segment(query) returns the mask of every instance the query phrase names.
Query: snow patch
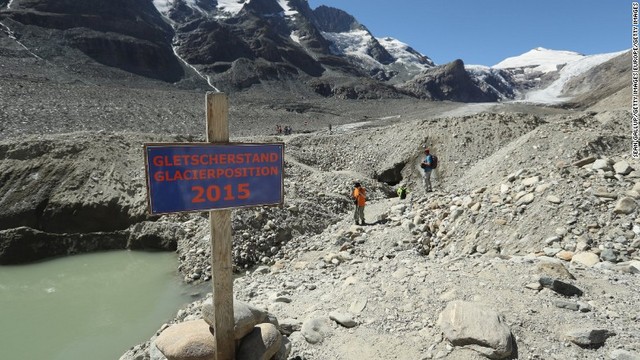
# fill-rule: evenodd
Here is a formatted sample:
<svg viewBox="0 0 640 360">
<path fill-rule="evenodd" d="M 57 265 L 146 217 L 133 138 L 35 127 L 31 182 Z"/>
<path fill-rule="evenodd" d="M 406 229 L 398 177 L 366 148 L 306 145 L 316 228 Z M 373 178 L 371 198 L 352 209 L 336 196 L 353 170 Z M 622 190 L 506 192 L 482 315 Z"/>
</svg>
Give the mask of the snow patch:
<svg viewBox="0 0 640 360">
<path fill-rule="evenodd" d="M 501 69 L 516 68 L 527 68 L 531 71 L 538 71 L 543 73 L 547 73 L 552 71 L 556 71 L 560 65 L 579 60 L 585 57 L 585 56 L 576 52 L 568 51 L 551 50 L 540 47 L 538 47 L 518 56 L 508 58 L 493 66 L 493 68 Z"/>
<path fill-rule="evenodd" d="M 424 64 L 425 62 L 433 66 L 433 63 L 430 59 L 414 50 L 409 45 L 391 37 L 384 37 L 382 38 L 377 38 L 378 42 L 400 63 L 407 65 L 416 65 L 426 68 L 432 67 Z"/>
<path fill-rule="evenodd" d="M 332 42 L 335 46 L 334 52 L 338 55 L 347 55 L 355 58 L 359 60 L 368 68 L 378 68 L 382 66 L 379 62 L 372 58 L 367 52 L 369 48 L 369 44 L 373 41 L 373 38 L 368 31 L 364 30 L 351 30 L 353 31 L 340 33 L 324 32 L 321 34 L 328 40 Z"/>
<path fill-rule="evenodd" d="M 285 16 L 293 16 L 297 14 L 298 12 L 292 9 L 289 5 L 289 0 L 278 0 L 279 5 L 283 8 Z"/>
<path fill-rule="evenodd" d="M 566 64 L 559 72 L 559 78 L 546 88 L 529 92 L 526 96 L 524 101 L 528 102 L 548 104 L 554 104 L 569 100 L 565 97 L 561 97 L 562 91 L 566 83 L 573 78 L 586 72 L 596 66 L 612 59 L 626 52 L 627 50 L 619 52 L 585 56 L 580 59 Z"/>
<path fill-rule="evenodd" d="M 175 2 L 175 0 L 153 0 L 153 3 L 156 8 L 160 14 L 166 15 L 170 9 L 174 6 Z"/>
<path fill-rule="evenodd" d="M 300 37 L 296 31 L 294 31 L 290 34 L 290 38 L 296 43 L 300 44 Z"/>
<path fill-rule="evenodd" d="M 217 10 L 226 14 L 230 16 L 235 16 L 241 11 L 245 4 L 249 4 L 250 0 L 218 0 Z"/>
<path fill-rule="evenodd" d="M 215 87 L 211 81 L 211 77 L 207 76 L 204 75 L 192 65 L 190 64 L 179 55 L 177 51 L 177 47 L 173 45 L 172 49 L 174 53 L 175 56 L 179 59 L 187 66 L 194 70 L 196 73 L 198 75 L 203 79 L 207 81 L 208 85 L 216 91 L 216 92 L 220 92 L 220 90 Z"/>
</svg>

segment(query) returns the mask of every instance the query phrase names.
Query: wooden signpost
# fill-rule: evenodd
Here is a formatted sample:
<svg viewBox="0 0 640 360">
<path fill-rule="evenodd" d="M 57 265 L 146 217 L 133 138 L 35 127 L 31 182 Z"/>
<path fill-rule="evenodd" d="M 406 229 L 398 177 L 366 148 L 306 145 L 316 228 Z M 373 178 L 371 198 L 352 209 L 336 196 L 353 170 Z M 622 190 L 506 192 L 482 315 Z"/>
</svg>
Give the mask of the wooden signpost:
<svg viewBox="0 0 640 360">
<path fill-rule="evenodd" d="M 233 208 L 263 205 L 282 205 L 283 199 L 284 143 L 256 144 L 229 144 L 228 101 L 225 94 L 208 92 L 206 96 L 207 144 L 179 143 L 145 144 L 145 156 L 149 209 L 152 214 L 209 210 L 210 220 L 211 255 L 216 360 L 235 360 L 234 313 L 233 296 L 231 212 Z"/>
<path fill-rule="evenodd" d="M 216 346 L 216 360 L 235 360 L 234 317 L 233 294 L 232 259 L 231 210 L 210 210 L 210 232 L 214 318 L 214 334 Z M 211 143 L 221 142 L 229 143 L 228 110 L 228 103 L 226 95 L 221 93 L 206 93 L 207 141 Z"/>
</svg>

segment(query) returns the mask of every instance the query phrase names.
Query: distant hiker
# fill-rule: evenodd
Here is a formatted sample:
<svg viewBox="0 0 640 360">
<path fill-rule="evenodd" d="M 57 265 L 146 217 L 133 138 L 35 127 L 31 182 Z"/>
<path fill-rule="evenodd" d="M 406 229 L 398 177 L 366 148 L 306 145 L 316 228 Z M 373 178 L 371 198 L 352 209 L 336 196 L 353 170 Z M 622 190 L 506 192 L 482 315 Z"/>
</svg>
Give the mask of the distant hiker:
<svg viewBox="0 0 640 360">
<path fill-rule="evenodd" d="M 332 134 L 332 125 L 330 124 L 328 125 L 329 133 L 330 134 Z"/>
<path fill-rule="evenodd" d="M 276 130 L 278 135 L 279 133 L 279 135 L 282 134 L 282 129 L 281 125 L 276 125 Z"/>
<path fill-rule="evenodd" d="M 430 179 L 432 171 L 435 167 L 434 157 L 430 154 L 430 150 L 428 148 L 424 150 L 425 155 L 425 159 L 421 163 L 421 167 L 423 171 L 423 183 L 425 192 L 433 192 L 432 187 Z"/>
<path fill-rule="evenodd" d="M 400 186 L 397 190 L 397 195 L 398 195 L 400 199 L 405 199 L 407 195 L 408 191 L 405 185 L 400 185 Z"/>
<path fill-rule="evenodd" d="M 356 225 L 365 225 L 364 209 L 366 202 L 366 189 L 358 182 L 354 182 L 354 189 L 352 195 L 354 202 L 354 219 Z"/>
</svg>

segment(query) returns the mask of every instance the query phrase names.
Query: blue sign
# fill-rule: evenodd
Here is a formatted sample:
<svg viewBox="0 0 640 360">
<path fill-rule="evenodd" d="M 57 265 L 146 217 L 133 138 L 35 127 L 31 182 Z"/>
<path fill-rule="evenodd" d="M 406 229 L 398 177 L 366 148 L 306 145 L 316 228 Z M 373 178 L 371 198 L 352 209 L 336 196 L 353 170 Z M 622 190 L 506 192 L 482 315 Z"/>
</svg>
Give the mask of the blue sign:
<svg viewBox="0 0 640 360">
<path fill-rule="evenodd" d="M 144 145 L 149 207 L 152 214 L 220 209 L 265 205 L 277 205 L 283 203 L 283 183 L 284 143 L 258 144 L 201 144 L 186 144 L 168 143 L 166 144 L 148 144 Z"/>
</svg>

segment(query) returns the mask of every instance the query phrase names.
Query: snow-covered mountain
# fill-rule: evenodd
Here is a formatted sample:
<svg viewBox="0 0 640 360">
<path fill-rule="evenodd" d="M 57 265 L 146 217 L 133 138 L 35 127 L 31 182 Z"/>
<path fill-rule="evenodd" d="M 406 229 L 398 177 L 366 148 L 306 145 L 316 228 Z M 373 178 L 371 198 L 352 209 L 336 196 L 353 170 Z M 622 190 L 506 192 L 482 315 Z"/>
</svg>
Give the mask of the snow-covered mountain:
<svg viewBox="0 0 640 360">
<path fill-rule="evenodd" d="M 521 69 L 526 72 L 531 73 L 535 72 L 542 73 L 546 73 L 556 71 L 567 63 L 582 59 L 584 55 L 571 51 L 564 51 L 552 50 L 539 47 L 518 56 L 510 57 L 503 60 L 497 64 L 493 65 L 492 68 L 497 69 Z"/>
<path fill-rule="evenodd" d="M 528 102 L 550 104 L 557 104 L 571 99 L 565 92 L 565 85 L 572 80 L 583 75 L 597 66 L 625 53 L 627 51 L 592 55 L 585 55 L 570 51 L 551 50 L 539 47 L 518 56 L 509 57 L 490 68 L 504 70 L 510 74 L 521 94 L 519 100 Z"/>
<path fill-rule="evenodd" d="M 67 67 L 71 64 L 80 73 L 115 81 L 119 72 L 168 82 L 190 88 L 214 87 L 225 92 L 254 90 L 269 94 L 283 90 L 298 97 L 317 96 L 348 98 L 412 97 L 470 102 L 526 99 L 540 101 L 551 93 L 557 99 L 565 83 L 590 67 L 611 58 L 586 56 L 573 52 L 537 48 L 519 56 L 506 59 L 492 67 L 464 65 L 463 58 L 441 66 L 400 40 L 388 37 L 377 37 L 351 15 L 339 9 L 323 6 L 312 9 L 306 0 L 94 0 L 90 3 L 80 0 L 53 2 L 46 0 L 0 0 L 0 25 L 10 33 L 18 33 L 29 48 L 39 48 L 38 56 L 51 63 Z M 527 93 L 549 87 L 547 93 Z"/>
<path fill-rule="evenodd" d="M 405 80 L 434 65 L 428 57 L 417 52 L 409 46 L 391 38 L 378 39 L 352 16 L 341 10 L 324 6 L 312 10 L 305 0 L 213 0 L 209 2 L 192 0 L 153 0 L 158 11 L 172 23 L 176 31 L 174 42 L 177 52 L 186 61 L 208 75 L 216 77 L 224 67 L 222 63 L 245 57 L 250 60 L 265 59 L 272 63 L 269 67 L 276 67 L 275 72 L 280 74 L 291 73 L 292 69 L 283 67 L 282 61 L 312 76 L 317 76 L 327 70 L 339 71 L 344 70 L 352 75 L 359 72 L 363 76 L 370 76 L 378 80 L 397 82 Z M 218 34 L 213 35 L 216 42 L 221 43 L 223 35 L 231 35 L 234 42 L 221 45 L 245 48 L 244 52 L 236 52 L 225 57 L 229 50 L 224 51 L 219 47 L 208 50 L 206 58 L 202 57 L 202 50 L 193 47 L 193 43 L 202 44 L 202 36 L 213 37 L 202 33 L 202 27 Z M 241 87 L 256 82 L 252 81 L 235 84 Z M 266 80 L 264 74 L 258 74 L 259 80 Z M 340 69 L 344 64 L 348 68 Z"/>
</svg>

